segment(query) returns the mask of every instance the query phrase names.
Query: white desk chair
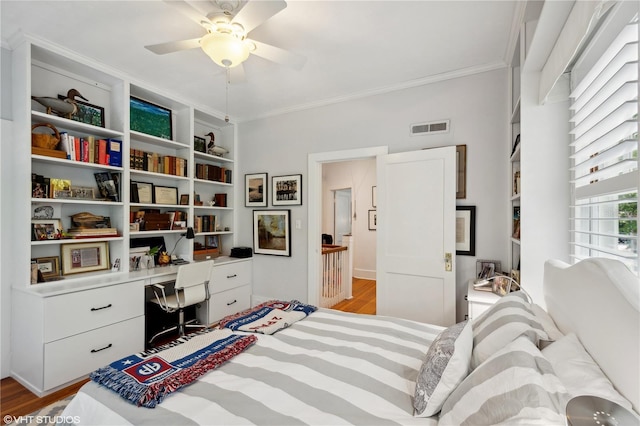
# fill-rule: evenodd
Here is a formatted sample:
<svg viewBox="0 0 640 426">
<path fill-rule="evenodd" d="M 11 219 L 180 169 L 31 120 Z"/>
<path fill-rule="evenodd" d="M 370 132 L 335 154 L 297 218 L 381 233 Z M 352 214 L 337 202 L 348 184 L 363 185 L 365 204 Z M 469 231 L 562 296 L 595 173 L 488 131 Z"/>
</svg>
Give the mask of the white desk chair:
<svg viewBox="0 0 640 426">
<path fill-rule="evenodd" d="M 176 293 L 167 295 L 164 286 L 160 284 L 153 285 L 153 289 L 155 298 L 150 301 L 155 303 L 164 311 L 168 313 L 173 313 L 178 311 L 178 324 L 162 331 L 154 335 L 149 341 L 150 344 L 159 336 L 178 330 L 180 336 L 185 336 L 185 327 L 193 327 L 202 328 L 204 325 L 196 324 L 186 324 L 184 320 L 184 308 L 205 302 L 209 299 L 208 283 L 211 275 L 214 262 L 213 260 L 196 262 L 180 266 L 178 270 L 174 287 Z"/>
</svg>

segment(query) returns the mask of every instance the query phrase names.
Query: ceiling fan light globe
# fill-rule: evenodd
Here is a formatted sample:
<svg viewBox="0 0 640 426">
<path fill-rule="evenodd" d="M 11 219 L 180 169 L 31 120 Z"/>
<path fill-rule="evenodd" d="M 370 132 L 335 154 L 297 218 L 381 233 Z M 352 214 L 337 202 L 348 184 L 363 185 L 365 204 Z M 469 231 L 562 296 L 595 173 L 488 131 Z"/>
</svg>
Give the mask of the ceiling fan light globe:
<svg viewBox="0 0 640 426">
<path fill-rule="evenodd" d="M 209 33 L 201 39 L 201 46 L 204 52 L 218 65 L 227 68 L 232 68 L 242 63 L 247 59 L 250 53 L 248 45 L 233 35 L 222 33 Z"/>
</svg>

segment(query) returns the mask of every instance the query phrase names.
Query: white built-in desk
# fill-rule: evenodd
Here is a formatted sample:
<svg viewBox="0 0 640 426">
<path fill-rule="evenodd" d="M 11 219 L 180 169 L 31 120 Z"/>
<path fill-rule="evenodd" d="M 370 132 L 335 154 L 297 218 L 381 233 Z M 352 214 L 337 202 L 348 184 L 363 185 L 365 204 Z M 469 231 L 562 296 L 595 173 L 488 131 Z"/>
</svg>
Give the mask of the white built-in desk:
<svg viewBox="0 0 640 426">
<path fill-rule="evenodd" d="M 115 272 L 79 278 L 68 277 L 60 282 L 12 288 L 12 348 L 11 375 L 28 389 L 40 396 L 47 394 L 85 377 L 92 371 L 130 354 L 143 351 L 145 346 L 145 286 L 174 280 L 180 266 L 171 265 L 132 272 Z M 250 307 L 252 267 L 251 258 L 243 259 L 220 257 L 215 260 L 209 287 L 211 297 L 205 309 L 199 310 L 198 318 L 205 324 L 213 324 L 223 317 Z"/>
</svg>

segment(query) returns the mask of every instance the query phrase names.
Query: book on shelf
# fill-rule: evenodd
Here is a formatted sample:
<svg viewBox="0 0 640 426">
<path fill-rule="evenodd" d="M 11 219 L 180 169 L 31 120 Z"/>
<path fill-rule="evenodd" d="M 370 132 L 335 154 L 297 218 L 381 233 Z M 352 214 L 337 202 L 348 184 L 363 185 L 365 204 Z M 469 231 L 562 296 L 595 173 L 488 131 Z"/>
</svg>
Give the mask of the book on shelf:
<svg viewBox="0 0 640 426">
<path fill-rule="evenodd" d="M 69 228 L 66 233 L 67 236 L 74 238 L 90 238 L 109 237 L 118 236 L 117 228 Z"/>
<path fill-rule="evenodd" d="M 149 152 L 133 148 L 130 148 L 130 163 L 132 169 L 172 175 L 182 177 L 186 177 L 188 172 L 188 163 L 187 159 L 170 155 L 164 155 L 164 156 L 154 152 Z"/>
</svg>

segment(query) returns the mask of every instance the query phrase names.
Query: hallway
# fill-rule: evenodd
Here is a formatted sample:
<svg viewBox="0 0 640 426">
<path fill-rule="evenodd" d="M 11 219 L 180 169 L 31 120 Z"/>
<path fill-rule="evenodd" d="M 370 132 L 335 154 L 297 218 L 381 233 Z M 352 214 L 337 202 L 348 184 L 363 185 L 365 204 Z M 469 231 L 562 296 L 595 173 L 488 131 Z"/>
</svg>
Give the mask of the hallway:
<svg viewBox="0 0 640 426">
<path fill-rule="evenodd" d="M 353 278 L 352 285 L 352 299 L 344 300 L 333 306 L 331 309 L 362 314 L 376 314 L 376 281 L 372 280 Z"/>
</svg>

